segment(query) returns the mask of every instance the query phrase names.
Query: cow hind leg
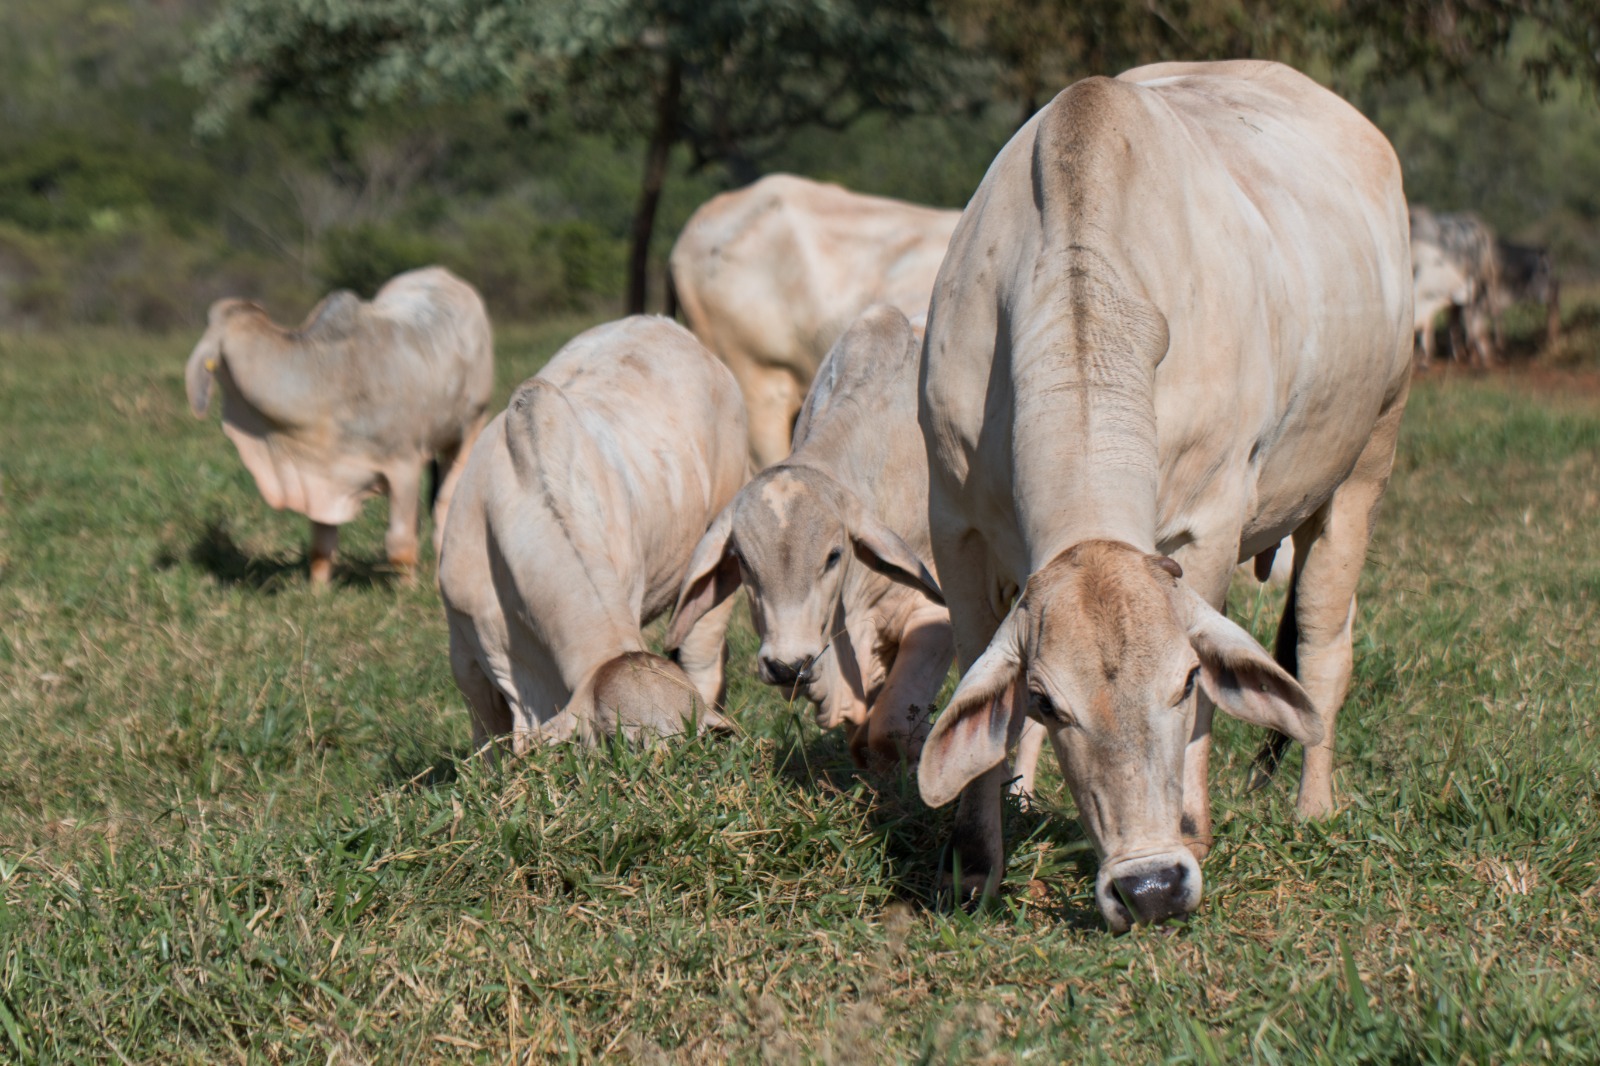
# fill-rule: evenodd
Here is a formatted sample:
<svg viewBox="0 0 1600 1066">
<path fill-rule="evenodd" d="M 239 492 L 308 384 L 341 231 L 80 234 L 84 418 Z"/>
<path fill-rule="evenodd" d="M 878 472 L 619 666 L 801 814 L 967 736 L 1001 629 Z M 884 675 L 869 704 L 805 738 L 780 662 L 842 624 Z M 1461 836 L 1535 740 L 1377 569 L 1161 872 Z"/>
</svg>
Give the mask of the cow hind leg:
<svg viewBox="0 0 1600 1066">
<path fill-rule="evenodd" d="M 747 371 L 741 378 L 748 410 L 751 453 L 755 469 L 760 470 L 781 461 L 789 455 L 792 445 L 792 429 L 803 400 L 803 393 L 793 374 L 787 370 L 757 367 Z"/>
<path fill-rule="evenodd" d="M 480 417 L 467 427 L 458 443 L 439 449 L 434 461 L 434 485 L 433 498 L 430 502 L 430 510 L 433 523 L 432 540 L 436 561 L 439 556 L 450 503 L 473 446 L 486 421 L 486 417 Z"/>
<path fill-rule="evenodd" d="M 1379 418 L 1372 436 L 1352 472 L 1315 517 L 1295 533 L 1295 549 L 1301 560 L 1292 587 L 1292 633 L 1295 674 L 1322 716 L 1323 741 L 1305 751 L 1297 809 L 1303 819 L 1323 818 L 1333 812 L 1332 779 L 1337 717 L 1348 690 L 1353 660 L 1352 631 L 1357 586 L 1379 507 L 1389 479 L 1405 396 L 1403 392 Z"/>
</svg>

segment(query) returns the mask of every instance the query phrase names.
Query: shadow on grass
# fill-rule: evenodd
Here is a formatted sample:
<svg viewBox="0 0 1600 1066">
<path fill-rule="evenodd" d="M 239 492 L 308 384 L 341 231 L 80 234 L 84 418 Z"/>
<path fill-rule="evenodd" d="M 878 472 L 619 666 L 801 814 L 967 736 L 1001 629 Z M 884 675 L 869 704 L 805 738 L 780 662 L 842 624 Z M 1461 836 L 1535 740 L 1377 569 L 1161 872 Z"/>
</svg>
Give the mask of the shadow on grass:
<svg viewBox="0 0 1600 1066">
<path fill-rule="evenodd" d="M 243 587 L 271 595 L 296 582 L 309 582 L 307 555 L 253 555 L 243 549 L 234 538 L 224 518 L 209 519 L 182 557 L 170 548 L 163 550 L 153 563 L 157 569 L 168 569 L 184 560 L 210 573 L 221 585 Z M 336 557 L 333 584 L 347 588 L 389 588 L 399 576 L 386 561 L 366 559 L 341 554 Z"/>
<path fill-rule="evenodd" d="M 443 749 L 412 744 L 406 752 L 396 748 L 389 753 L 387 766 L 382 777 L 383 784 L 388 788 L 405 787 L 420 790 L 429 790 L 456 782 L 459 778 L 462 764 L 472 756 L 474 750 L 469 743 Z"/>
<path fill-rule="evenodd" d="M 940 897 L 940 878 L 953 823 L 954 805 L 936 810 L 927 807 L 920 798 L 914 769 L 903 763 L 895 770 L 858 769 L 853 763 L 842 735 L 837 730 L 807 745 L 798 729 L 779 745 L 773 765 L 774 777 L 800 790 L 825 793 L 866 807 L 866 826 L 883 842 L 897 899 L 920 909 L 948 909 Z M 1007 907 L 1023 903 L 1049 920 L 1071 928 L 1102 929 L 1104 922 L 1097 908 L 1063 890 L 1065 884 L 1091 882 L 1099 865 L 1080 825 L 1071 814 L 1006 796 L 1004 826 L 1007 859 L 1043 843 L 1048 858 L 1037 879 L 1024 886 L 1003 885 L 994 906 Z"/>
</svg>

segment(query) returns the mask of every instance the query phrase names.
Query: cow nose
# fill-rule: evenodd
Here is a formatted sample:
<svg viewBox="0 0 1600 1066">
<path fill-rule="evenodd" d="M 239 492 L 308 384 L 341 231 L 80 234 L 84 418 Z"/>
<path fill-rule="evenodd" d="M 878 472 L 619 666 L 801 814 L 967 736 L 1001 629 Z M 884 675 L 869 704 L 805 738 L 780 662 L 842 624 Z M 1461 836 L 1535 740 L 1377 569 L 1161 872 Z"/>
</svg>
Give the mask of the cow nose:
<svg viewBox="0 0 1600 1066">
<path fill-rule="evenodd" d="M 806 671 L 809 664 L 807 659 L 798 659 L 791 662 L 784 662 L 772 657 L 762 657 L 762 670 L 768 683 L 776 685 L 794 685 L 807 679 Z"/>
<path fill-rule="evenodd" d="M 1139 921 L 1146 923 L 1160 922 L 1186 913 L 1189 896 L 1187 882 L 1188 872 L 1185 867 L 1176 864 L 1115 879 L 1114 883 L 1122 899 Z"/>
</svg>

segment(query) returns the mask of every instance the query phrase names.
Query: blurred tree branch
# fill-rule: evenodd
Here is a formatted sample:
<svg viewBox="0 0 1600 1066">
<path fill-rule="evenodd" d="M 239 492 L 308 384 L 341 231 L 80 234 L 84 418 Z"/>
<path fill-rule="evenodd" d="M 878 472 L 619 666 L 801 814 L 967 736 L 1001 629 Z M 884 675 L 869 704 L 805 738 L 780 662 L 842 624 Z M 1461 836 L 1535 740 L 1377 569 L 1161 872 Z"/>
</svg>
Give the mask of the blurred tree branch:
<svg viewBox="0 0 1600 1066">
<path fill-rule="evenodd" d="M 926 0 L 300 0 L 231 0 L 199 37 L 185 75 L 209 95 L 196 121 L 202 131 L 218 130 L 243 109 L 262 114 L 289 100 L 308 100 L 331 110 L 357 110 L 381 103 L 485 98 L 541 113 L 563 108 L 580 128 L 643 140 L 647 150 L 634 222 L 628 310 L 644 309 L 646 269 L 656 214 L 672 148 L 685 145 L 695 165 L 723 164 L 736 182 L 753 178 L 759 160 L 802 126 L 842 127 L 869 110 L 911 115 L 963 106 L 976 62 L 949 33 Z"/>
</svg>

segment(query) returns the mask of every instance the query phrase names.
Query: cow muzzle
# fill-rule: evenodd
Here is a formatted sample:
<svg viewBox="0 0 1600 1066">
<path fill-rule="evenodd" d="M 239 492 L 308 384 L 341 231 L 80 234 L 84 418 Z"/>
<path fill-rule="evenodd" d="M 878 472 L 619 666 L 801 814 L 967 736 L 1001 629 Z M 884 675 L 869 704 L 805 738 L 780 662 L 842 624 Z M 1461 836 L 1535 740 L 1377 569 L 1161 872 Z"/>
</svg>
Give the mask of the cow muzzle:
<svg viewBox="0 0 1600 1066">
<path fill-rule="evenodd" d="M 1135 924 L 1155 924 L 1186 916 L 1198 909 L 1202 896 L 1202 876 L 1197 862 L 1185 847 L 1131 858 L 1118 858 L 1102 863 L 1096 882 L 1096 901 L 1103 916 L 1113 932 L 1125 932 Z"/>
</svg>

